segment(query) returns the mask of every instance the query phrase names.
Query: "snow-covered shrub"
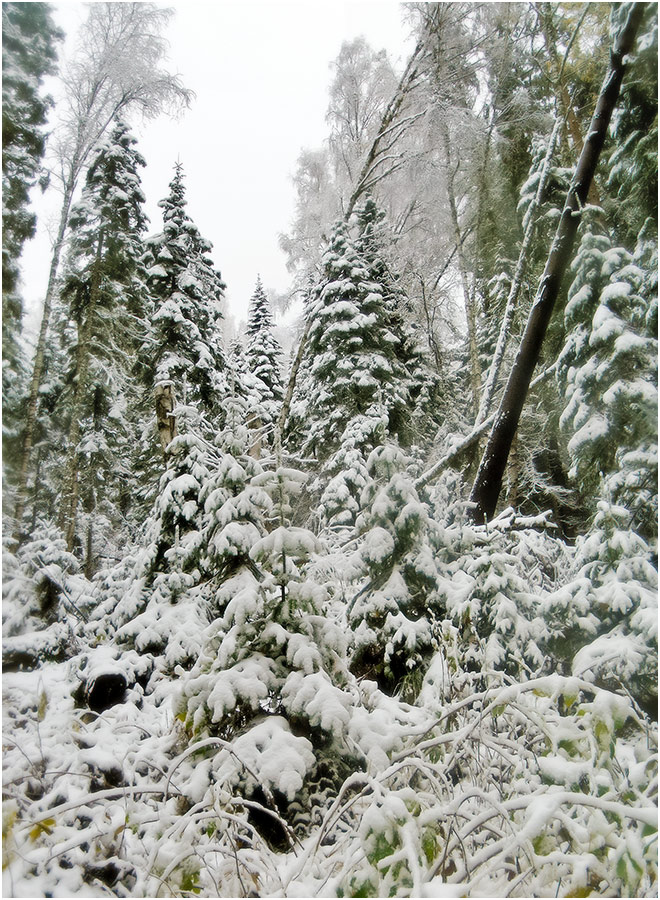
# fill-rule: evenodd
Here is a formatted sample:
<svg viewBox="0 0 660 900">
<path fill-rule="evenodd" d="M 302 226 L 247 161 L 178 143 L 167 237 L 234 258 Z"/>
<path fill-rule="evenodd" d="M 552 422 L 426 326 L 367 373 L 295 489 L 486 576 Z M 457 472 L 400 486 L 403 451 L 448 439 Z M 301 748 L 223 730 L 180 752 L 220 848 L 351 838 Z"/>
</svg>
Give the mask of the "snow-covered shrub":
<svg viewBox="0 0 660 900">
<path fill-rule="evenodd" d="M 434 725 L 390 758 L 390 764 L 376 774 L 358 773 L 349 778 L 322 823 L 318 834 L 288 873 L 297 891 L 306 883 L 309 895 L 321 889 L 336 896 L 580 896 L 585 895 L 648 896 L 657 886 L 657 812 L 652 798 L 657 775 L 656 732 L 651 732 L 626 699 L 576 679 L 551 675 L 522 684 L 491 677 L 486 688 L 447 705 Z"/>
<path fill-rule="evenodd" d="M 35 531 L 33 539 L 24 544 L 13 555 L 8 549 L 3 549 L 3 666 L 6 671 L 19 668 L 35 668 L 47 660 L 66 659 L 75 653 L 77 644 L 76 627 L 87 621 L 91 614 L 95 600 L 93 586 L 80 571 L 79 563 L 73 554 L 67 551 L 65 542 L 58 528 L 42 523 Z"/>
<path fill-rule="evenodd" d="M 161 802 L 162 784 L 176 741 L 166 707 L 147 702 L 136 679 L 144 675 L 144 661 L 135 653 L 119 653 L 113 648 L 85 652 L 66 663 L 45 663 L 39 671 L 8 673 L 3 676 L 3 728 L 13 736 L 5 741 L 3 755 L 3 791 L 10 808 L 12 824 L 3 864 L 3 894 L 14 896 L 89 896 L 126 895 L 143 875 L 147 857 L 145 849 L 153 839 L 148 822 L 167 817 L 169 804 Z M 71 687 L 87 675 L 93 681 L 110 672 L 125 674 L 128 689 L 119 702 L 100 712 L 90 710 L 85 695 L 76 703 Z"/>
</svg>

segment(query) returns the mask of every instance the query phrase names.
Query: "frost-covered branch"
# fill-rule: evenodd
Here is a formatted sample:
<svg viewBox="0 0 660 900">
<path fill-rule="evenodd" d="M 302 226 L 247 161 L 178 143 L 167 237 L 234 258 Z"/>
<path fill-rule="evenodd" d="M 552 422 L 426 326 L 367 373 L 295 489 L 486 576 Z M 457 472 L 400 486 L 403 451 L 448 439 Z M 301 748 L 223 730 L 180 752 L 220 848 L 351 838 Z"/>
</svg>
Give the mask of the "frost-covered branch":
<svg viewBox="0 0 660 900">
<path fill-rule="evenodd" d="M 496 414 L 491 414 L 488 418 L 477 426 L 450 451 L 433 465 L 430 469 L 417 478 L 414 485 L 418 490 L 426 486 L 444 470 L 452 465 L 468 450 L 477 444 L 480 439 L 494 423 Z M 555 362 L 536 377 L 530 384 L 530 390 L 545 382 L 550 377 L 554 375 L 557 369 L 557 363 Z"/>
</svg>

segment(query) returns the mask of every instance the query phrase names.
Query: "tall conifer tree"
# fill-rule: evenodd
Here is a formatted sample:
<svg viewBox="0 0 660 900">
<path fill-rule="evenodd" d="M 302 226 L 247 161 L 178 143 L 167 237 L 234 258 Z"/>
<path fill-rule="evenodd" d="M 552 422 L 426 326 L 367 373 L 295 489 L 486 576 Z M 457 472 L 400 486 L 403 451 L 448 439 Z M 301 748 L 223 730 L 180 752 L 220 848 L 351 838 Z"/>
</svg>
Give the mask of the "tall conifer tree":
<svg viewBox="0 0 660 900">
<path fill-rule="evenodd" d="M 2 11 L 3 83 L 2 135 L 3 153 L 3 264 L 2 269 L 3 297 L 13 295 L 17 287 L 18 261 L 24 242 L 35 234 L 36 215 L 28 209 L 30 189 L 36 182 L 45 148 L 45 125 L 51 98 L 40 93 L 42 79 L 54 71 L 56 56 L 55 41 L 61 38 L 61 33 L 53 26 L 49 3 L 4 3 Z M 16 318 L 20 318 L 20 308 L 6 307 L 3 301 L 3 329 L 8 328 Z"/>
<path fill-rule="evenodd" d="M 126 449 L 127 406 L 132 402 L 128 383 L 134 356 L 144 337 L 142 329 L 146 298 L 142 263 L 143 249 L 142 237 L 147 221 L 143 208 L 144 197 L 140 186 L 139 169 L 146 163 L 135 148 L 135 140 L 124 123 L 117 122 L 107 137 L 103 139 L 89 168 L 81 200 L 74 208 L 70 219 L 71 243 L 63 296 L 69 302 L 70 314 L 77 328 L 73 395 L 69 412 L 68 455 L 60 517 L 69 548 L 73 547 L 79 494 L 82 486 L 86 510 L 91 511 L 97 507 L 101 491 L 107 496 L 110 483 L 121 484 L 129 474 L 122 469 L 120 448 Z M 84 466 L 88 472 L 81 487 L 81 471 Z"/>
<path fill-rule="evenodd" d="M 224 390 L 222 379 L 226 366 L 221 325 L 223 315 L 221 307 L 225 286 L 209 255 L 213 245 L 203 237 L 187 212 L 182 166 L 177 162 L 168 196 L 159 203 L 163 211 L 163 232 L 147 240 L 148 283 L 155 303 L 153 318 L 152 352 L 149 379 L 156 383 L 172 382 L 177 401 L 196 407 L 198 413 L 214 422 L 221 415 Z"/>
<path fill-rule="evenodd" d="M 283 391 L 281 371 L 281 348 L 273 333 L 274 322 L 271 307 L 259 277 L 249 307 L 247 330 L 247 361 L 249 370 L 256 379 L 256 385 L 258 396 L 258 408 L 253 414 L 259 421 L 262 428 L 270 429 L 277 420 L 283 397 Z"/>
<path fill-rule="evenodd" d="M 320 492 L 329 491 L 321 503 L 321 517 L 324 522 L 344 525 L 353 523 L 358 510 L 357 499 L 366 481 L 366 460 L 370 452 L 391 437 L 406 442 L 406 428 L 410 413 L 410 375 L 396 352 L 401 349 L 401 337 L 392 331 L 392 313 L 386 289 L 378 279 L 382 272 L 374 259 L 365 254 L 357 220 L 349 224 L 342 222 L 336 225 L 323 261 L 323 276 L 313 294 L 309 314 L 312 319 L 306 351 L 307 383 L 305 387 L 308 425 L 302 454 L 315 457 L 325 466 L 312 489 Z"/>
<path fill-rule="evenodd" d="M 45 148 L 45 123 L 51 99 L 40 92 L 43 78 L 54 71 L 56 55 L 55 43 L 62 35 L 53 25 L 49 5 L 45 3 L 4 3 L 2 9 L 3 76 L 2 81 L 2 190 L 3 194 L 2 235 L 2 341 L 3 438 L 5 442 L 5 460 L 14 459 L 12 440 L 15 436 L 17 408 L 27 377 L 19 346 L 19 337 L 23 310 L 19 287 L 19 259 L 25 242 L 35 234 L 36 215 L 29 210 L 29 192 L 37 180 Z"/>
</svg>

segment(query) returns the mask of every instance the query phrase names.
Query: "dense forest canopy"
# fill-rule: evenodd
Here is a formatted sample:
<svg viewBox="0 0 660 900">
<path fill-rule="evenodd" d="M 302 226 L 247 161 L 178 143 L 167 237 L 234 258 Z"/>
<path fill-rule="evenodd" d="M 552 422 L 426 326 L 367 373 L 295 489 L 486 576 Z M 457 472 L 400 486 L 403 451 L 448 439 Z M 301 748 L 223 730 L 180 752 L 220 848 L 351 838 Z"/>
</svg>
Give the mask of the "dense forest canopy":
<svg viewBox="0 0 660 900">
<path fill-rule="evenodd" d="M 49 3 L 3 3 L 3 892 L 5 896 L 280 896 L 657 896 L 657 5 L 652 3 L 406 3 L 401 14 L 413 47 L 401 70 L 363 38 L 345 42 L 330 71 L 326 141 L 301 152 L 294 178 L 296 214 L 280 242 L 291 273 L 290 295 L 304 298 L 287 353 L 278 339 L 275 305 L 254 246 L 254 289 L 243 334 L 227 329 L 222 263 L 189 212 L 185 166 L 176 159 L 158 223 L 147 220 L 135 124 L 195 102 L 191 92 L 167 67 L 165 34 L 173 12 L 150 3 L 95 3 L 66 54 Z M 21 253 L 36 228 L 30 193 L 38 182 L 62 198 L 36 348 L 28 353 L 21 292 Z M 45 77 L 59 77 L 58 115 L 50 119 Z"/>
</svg>

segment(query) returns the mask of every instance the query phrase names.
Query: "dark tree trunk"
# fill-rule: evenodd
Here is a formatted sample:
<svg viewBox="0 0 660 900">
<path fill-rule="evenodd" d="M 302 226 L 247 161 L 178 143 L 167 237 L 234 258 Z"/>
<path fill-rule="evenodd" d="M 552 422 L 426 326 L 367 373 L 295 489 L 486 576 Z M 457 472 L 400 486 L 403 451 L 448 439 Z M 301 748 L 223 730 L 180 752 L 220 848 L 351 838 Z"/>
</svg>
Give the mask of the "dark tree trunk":
<svg viewBox="0 0 660 900">
<path fill-rule="evenodd" d="M 472 490 L 473 519 L 480 524 L 491 518 L 495 511 L 510 451 L 534 369 L 539 359 L 541 348 L 565 271 L 570 261 L 581 210 L 585 203 L 619 93 L 625 69 L 624 58 L 632 49 L 645 7 L 645 3 L 635 3 L 632 8 L 611 52 L 610 64 L 569 190 L 546 265 L 509 378 Z"/>
</svg>

